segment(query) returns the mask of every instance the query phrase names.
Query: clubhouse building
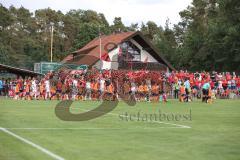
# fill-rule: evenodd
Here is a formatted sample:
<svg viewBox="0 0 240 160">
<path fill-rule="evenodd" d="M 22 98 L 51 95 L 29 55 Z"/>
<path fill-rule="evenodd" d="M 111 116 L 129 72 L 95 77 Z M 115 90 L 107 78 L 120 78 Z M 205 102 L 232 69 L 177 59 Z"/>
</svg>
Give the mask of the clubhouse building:
<svg viewBox="0 0 240 160">
<path fill-rule="evenodd" d="M 62 63 L 69 64 L 82 65 L 86 65 L 100 69 L 112 69 L 116 70 L 121 69 L 127 69 L 138 70 L 142 69 L 153 70 L 175 70 L 174 68 L 162 55 L 143 35 L 141 32 L 137 31 L 138 32 L 126 32 L 116 33 L 109 35 L 103 35 L 94 39 L 82 48 L 69 54 L 68 56 L 63 59 Z"/>
</svg>

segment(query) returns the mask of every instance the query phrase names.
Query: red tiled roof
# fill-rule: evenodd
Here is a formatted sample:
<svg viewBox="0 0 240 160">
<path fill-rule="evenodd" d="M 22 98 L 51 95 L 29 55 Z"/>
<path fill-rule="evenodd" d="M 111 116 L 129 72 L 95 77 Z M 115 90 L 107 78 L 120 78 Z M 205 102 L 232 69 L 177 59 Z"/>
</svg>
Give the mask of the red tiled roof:
<svg viewBox="0 0 240 160">
<path fill-rule="evenodd" d="M 136 32 L 125 32 L 121 33 L 118 33 L 109 35 L 105 35 L 101 36 L 101 45 L 104 46 L 108 43 L 113 43 L 118 44 L 122 42 L 124 40 L 135 33 Z M 79 50 L 75 51 L 78 53 L 84 50 L 94 47 L 96 47 L 95 50 L 99 49 L 98 50 L 99 53 L 100 45 L 99 47 L 100 42 L 99 37 L 98 37 L 93 40 L 89 42 L 89 43 Z M 93 52 L 92 50 L 91 52 Z"/>
</svg>

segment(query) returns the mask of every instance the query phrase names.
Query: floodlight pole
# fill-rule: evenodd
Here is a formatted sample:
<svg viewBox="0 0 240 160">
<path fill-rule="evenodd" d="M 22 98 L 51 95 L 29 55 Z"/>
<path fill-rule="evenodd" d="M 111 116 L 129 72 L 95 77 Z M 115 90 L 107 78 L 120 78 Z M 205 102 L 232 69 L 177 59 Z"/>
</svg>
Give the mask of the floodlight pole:
<svg viewBox="0 0 240 160">
<path fill-rule="evenodd" d="M 51 62 L 52 64 L 53 56 L 53 33 L 54 29 L 52 24 L 51 26 L 51 47 L 50 52 L 51 58 Z"/>
</svg>

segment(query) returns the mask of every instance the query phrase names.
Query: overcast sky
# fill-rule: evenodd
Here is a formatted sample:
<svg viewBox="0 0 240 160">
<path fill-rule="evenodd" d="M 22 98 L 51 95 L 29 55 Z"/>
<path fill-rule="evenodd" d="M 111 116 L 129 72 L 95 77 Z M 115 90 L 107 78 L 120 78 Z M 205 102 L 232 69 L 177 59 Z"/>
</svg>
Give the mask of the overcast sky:
<svg viewBox="0 0 240 160">
<path fill-rule="evenodd" d="M 94 10 L 98 12 L 104 13 L 109 23 L 112 24 L 114 17 L 122 17 L 122 20 L 125 25 L 130 25 L 128 24 L 139 22 L 137 23 L 146 22 L 149 20 L 153 21 L 159 25 L 164 26 L 167 18 L 169 18 L 171 23 L 175 24 L 180 21 L 180 17 L 178 13 L 189 5 L 191 4 L 192 0 L 0 0 L 0 1 L 5 7 L 9 7 L 11 5 L 18 7 L 22 6 L 33 11 L 37 9 L 41 9 L 49 7 L 55 10 L 61 10 L 64 14 L 71 9 L 86 9 L 84 10 L 90 9 Z"/>
</svg>

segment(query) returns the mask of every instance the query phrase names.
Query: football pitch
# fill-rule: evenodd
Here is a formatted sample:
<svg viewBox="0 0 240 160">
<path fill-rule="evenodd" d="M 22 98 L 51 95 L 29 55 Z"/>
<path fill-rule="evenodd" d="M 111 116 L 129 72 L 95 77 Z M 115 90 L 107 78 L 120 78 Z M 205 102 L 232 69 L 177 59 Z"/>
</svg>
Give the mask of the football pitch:
<svg viewBox="0 0 240 160">
<path fill-rule="evenodd" d="M 87 121 L 64 121 L 59 119 L 55 114 L 55 107 L 59 101 L 18 101 L 7 99 L 0 99 L 0 160 L 49 160 L 53 159 L 60 160 L 110 160 L 114 159 L 119 160 L 145 160 L 150 159 L 173 160 L 177 159 L 192 160 L 211 160 L 215 159 L 220 160 L 240 160 L 240 100 L 217 100 L 212 104 L 205 104 L 199 101 L 195 101 L 190 103 L 181 103 L 175 100 L 171 100 L 167 103 L 154 103 L 140 102 L 135 106 L 129 106 L 123 102 L 119 102 L 118 106 L 112 111 L 98 118 Z M 75 114 L 81 113 L 94 108 L 100 104 L 100 102 L 85 101 L 81 102 L 74 102 L 71 108 L 71 112 Z M 152 115 L 161 116 L 161 118 L 151 117 Z"/>
</svg>

